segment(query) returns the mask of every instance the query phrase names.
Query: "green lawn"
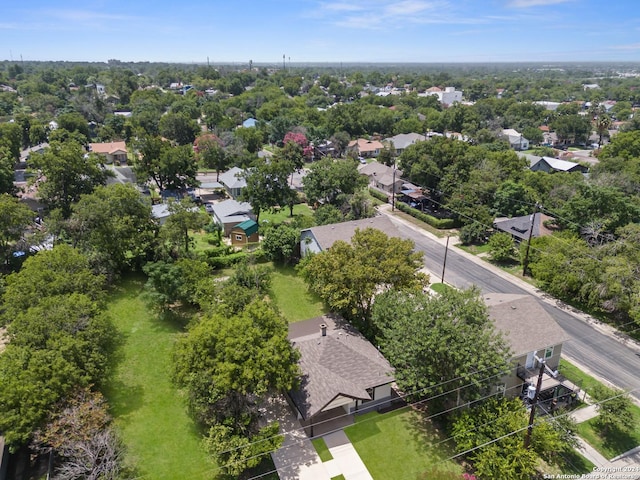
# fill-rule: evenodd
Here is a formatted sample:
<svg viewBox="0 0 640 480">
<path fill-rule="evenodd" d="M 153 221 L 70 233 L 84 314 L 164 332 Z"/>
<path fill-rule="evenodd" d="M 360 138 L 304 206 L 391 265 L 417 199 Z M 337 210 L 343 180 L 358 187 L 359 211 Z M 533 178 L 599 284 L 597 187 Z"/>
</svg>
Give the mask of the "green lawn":
<svg viewBox="0 0 640 480">
<path fill-rule="evenodd" d="M 442 294 L 450 290 L 453 290 L 453 287 L 450 286 L 445 283 L 434 283 L 430 285 L 430 288 L 435 292 L 439 294 Z"/>
<path fill-rule="evenodd" d="M 628 433 L 624 432 L 617 432 L 607 435 L 606 437 L 602 436 L 597 426 L 597 417 L 582 423 L 578 425 L 578 434 L 605 457 L 610 460 L 619 455 L 640 445 L 640 407 L 632 404 L 632 413 L 635 419 L 636 428 Z"/>
<path fill-rule="evenodd" d="M 290 266 L 275 266 L 273 275 L 270 295 L 273 299 L 284 316 L 290 322 L 302 321 L 322 315 L 327 312 L 323 303 L 317 296 L 307 291 L 306 285 L 301 277 L 297 276 L 294 267 Z"/>
<path fill-rule="evenodd" d="M 344 430 L 374 479 L 379 480 L 396 479 L 414 479 L 431 465 L 448 457 L 450 453 L 443 444 L 436 445 L 443 438 L 429 423 L 422 420 L 421 415 L 413 410 L 401 409 L 383 414 L 373 412 L 355 417 L 356 423 Z M 442 468 L 462 473 L 461 467 L 450 460 L 439 465 Z"/>
<path fill-rule="evenodd" d="M 479 245 L 465 245 L 459 244 L 455 246 L 469 253 L 476 255 L 478 255 L 482 253 L 488 253 L 490 249 L 488 242 L 487 244 Z"/>
<path fill-rule="evenodd" d="M 294 220 L 289 215 L 290 212 L 288 207 L 283 207 L 279 212 L 275 213 L 268 211 L 261 212 L 259 220 L 261 224 L 265 221 L 267 221 L 272 224 L 279 224 L 284 222 Z M 301 216 L 312 216 L 313 212 L 307 204 L 303 203 L 294 205 L 293 214 L 294 212 L 294 217 Z"/>
<path fill-rule="evenodd" d="M 160 319 L 148 309 L 141 295 L 144 282 L 142 278 L 124 280 L 110 298 L 109 311 L 121 337 L 113 373 L 105 392 L 118 430 L 126 446 L 126 463 L 136 469 L 137 476 L 152 479 L 211 479 L 216 466 L 202 449 L 201 438 L 192 419 L 188 415 L 184 399 L 171 381 L 171 370 L 172 348 L 177 335 L 182 330 L 179 325 L 166 319 Z"/>
<path fill-rule="evenodd" d="M 331 461 L 333 457 L 328 448 L 325 441 L 321 436 L 312 440 L 312 443 L 322 462 Z"/>
</svg>

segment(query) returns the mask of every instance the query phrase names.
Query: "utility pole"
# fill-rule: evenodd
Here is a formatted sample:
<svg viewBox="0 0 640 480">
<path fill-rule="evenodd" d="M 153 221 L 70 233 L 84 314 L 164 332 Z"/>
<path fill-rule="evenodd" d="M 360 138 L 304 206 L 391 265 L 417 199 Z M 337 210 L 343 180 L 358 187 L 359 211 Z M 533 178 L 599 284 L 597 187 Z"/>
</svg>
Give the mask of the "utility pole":
<svg viewBox="0 0 640 480">
<path fill-rule="evenodd" d="M 441 277 L 441 281 L 444 285 L 444 279 L 446 264 L 448 249 L 449 241 L 450 237 L 448 234 L 447 238 L 445 250 L 443 265 L 443 268 Z"/>
<path fill-rule="evenodd" d="M 540 363 L 540 368 L 536 387 L 535 392 L 533 398 L 529 397 L 531 401 L 531 409 L 527 431 L 524 441 L 524 448 L 528 449 L 530 445 L 531 437 L 535 416 L 535 412 L 538 401 L 538 398 L 542 383 L 543 377 L 545 370 L 545 360 L 536 357 Z"/>
<path fill-rule="evenodd" d="M 525 255 L 523 262 L 523 277 L 526 276 L 527 268 L 528 268 L 530 244 L 532 236 L 535 223 L 535 217 L 538 212 L 539 205 L 540 204 L 536 203 L 533 215 L 531 217 L 531 221 Z"/>
<path fill-rule="evenodd" d="M 394 162 L 393 171 L 392 190 L 392 211 L 396 210 L 395 209 L 395 188 L 396 172 L 395 159 Z"/>
</svg>

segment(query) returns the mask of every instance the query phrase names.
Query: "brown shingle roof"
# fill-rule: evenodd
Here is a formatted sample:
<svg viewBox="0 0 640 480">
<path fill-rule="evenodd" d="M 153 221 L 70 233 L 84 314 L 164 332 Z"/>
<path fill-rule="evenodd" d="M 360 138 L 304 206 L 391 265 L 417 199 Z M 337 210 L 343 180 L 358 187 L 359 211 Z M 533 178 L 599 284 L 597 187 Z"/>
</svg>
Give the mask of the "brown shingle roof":
<svg viewBox="0 0 640 480">
<path fill-rule="evenodd" d="M 394 380 L 392 367 L 379 351 L 356 330 L 341 319 L 328 316 L 323 316 L 290 325 L 289 337 L 295 348 L 299 349 L 301 356 L 299 363 L 303 374 L 300 388 L 289 394 L 304 418 L 308 419 L 318 413 L 339 395 L 356 399 L 371 400 L 367 389 L 390 383 Z M 327 327 L 326 336 L 322 336 L 320 326 L 323 322 Z"/>
</svg>

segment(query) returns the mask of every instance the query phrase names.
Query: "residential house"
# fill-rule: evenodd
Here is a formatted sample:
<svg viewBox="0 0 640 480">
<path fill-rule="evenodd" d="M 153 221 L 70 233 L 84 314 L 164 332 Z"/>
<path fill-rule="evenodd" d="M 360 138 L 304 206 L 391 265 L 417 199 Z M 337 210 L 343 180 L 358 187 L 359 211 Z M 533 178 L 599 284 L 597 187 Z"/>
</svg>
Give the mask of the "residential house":
<svg viewBox="0 0 640 480">
<path fill-rule="evenodd" d="M 458 91 L 453 87 L 447 87 L 443 90 L 440 88 L 435 86 L 428 89 L 424 92 L 417 95 L 422 97 L 431 96 L 437 96 L 439 101 L 442 105 L 449 106 L 456 102 L 461 102 L 463 93 L 462 91 Z"/>
<path fill-rule="evenodd" d="M 231 198 L 235 199 L 239 197 L 243 188 L 246 186 L 246 181 L 244 177 L 245 171 L 238 167 L 234 167 L 229 170 L 219 175 L 219 182 L 223 184 L 227 192 Z"/>
<path fill-rule="evenodd" d="M 162 226 L 172 214 L 169 208 L 169 203 L 161 203 L 152 205 L 152 217 Z M 199 212 L 199 208 L 194 206 L 190 210 L 195 212 Z"/>
<path fill-rule="evenodd" d="M 530 161 L 530 171 L 543 171 L 547 173 L 564 172 L 574 173 L 572 172 L 588 173 L 589 168 L 578 163 L 573 162 L 550 157 L 540 157 L 533 155 L 524 155 Z"/>
<path fill-rule="evenodd" d="M 395 154 L 399 155 L 408 147 L 418 142 L 426 140 L 426 136 L 421 134 L 413 133 L 409 133 L 407 134 L 400 134 L 384 139 L 383 143 L 389 144 L 392 143 L 395 150 Z"/>
<path fill-rule="evenodd" d="M 548 226 L 554 219 L 554 218 L 540 212 L 533 213 L 535 214 L 509 218 L 503 217 L 499 217 L 495 219 L 493 224 L 494 228 L 500 231 L 511 234 L 517 242 L 524 241 L 528 241 L 529 237 L 536 238 L 552 234 L 554 230 Z"/>
<path fill-rule="evenodd" d="M 215 204 L 211 208 L 214 220 L 222 226 L 225 236 L 229 236 L 233 228 L 237 225 L 248 220 L 255 220 L 255 216 L 253 215 L 251 205 L 246 202 L 241 202 L 231 199 Z"/>
<path fill-rule="evenodd" d="M 501 134 L 507 139 L 509 143 L 511 148 L 518 151 L 529 150 L 529 141 L 522 134 L 518 132 L 514 129 L 504 129 Z"/>
<path fill-rule="evenodd" d="M 358 168 L 359 173 L 366 176 L 369 180 L 369 185 L 373 187 L 389 194 L 394 192 L 397 193 L 401 191 L 403 182 L 401 179 L 403 172 L 402 170 L 373 161 L 369 163 L 360 165 Z"/>
<path fill-rule="evenodd" d="M 544 106 L 546 110 L 554 111 L 558 108 L 560 104 L 559 102 L 545 101 L 534 101 L 533 104 Z"/>
<path fill-rule="evenodd" d="M 237 246 L 243 246 L 251 243 L 255 243 L 259 242 L 258 225 L 254 220 L 250 219 L 238 224 L 231 228 L 230 235 L 232 245 Z"/>
<path fill-rule="evenodd" d="M 106 164 L 122 164 L 127 162 L 127 149 L 125 141 L 117 141 L 119 142 L 97 143 L 89 143 L 90 151 L 103 157 Z"/>
<path fill-rule="evenodd" d="M 400 232 L 387 216 L 382 215 L 375 217 L 352 221 L 313 227 L 301 231 L 301 257 L 311 253 L 318 253 L 328 249 L 337 241 L 343 241 L 350 243 L 351 239 L 357 230 L 363 230 L 369 228 L 380 230 L 388 236 L 401 238 Z"/>
<path fill-rule="evenodd" d="M 370 158 L 378 156 L 380 152 L 384 147 L 382 143 L 376 140 L 369 140 L 360 138 L 360 139 L 350 141 L 347 148 L 347 151 L 355 152 L 359 157 Z"/>
<path fill-rule="evenodd" d="M 242 127 L 245 128 L 252 128 L 256 127 L 257 121 L 255 118 L 250 117 L 242 122 Z"/>
<path fill-rule="evenodd" d="M 340 318 L 329 316 L 321 316 L 306 321 L 291 323 L 289 327 L 289 338 L 293 345 L 300 353 L 299 365 L 302 375 L 300 384 L 297 389 L 288 392 L 288 399 L 299 419 L 309 435 L 313 436 L 314 424 L 334 418 L 389 406 L 395 395 L 391 387 L 394 377 L 394 370 L 377 348 L 364 338 L 362 334 Z"/>
<path fill-rule="evenodd" d="M 540 367 L 539 359 L 544 361 L 548 369 L 543 378 L 540 396 L 541 400 L 571 403 L 574 394 L 580 389 L 560 375 L 555 375 L 559 365 L 563 343 L 571 338 L 541 305 L 537 299 L 530 295 L 493 293 L 484 295 L 484 301 L 488 308 L 488 312 L 498 331 L 503 334 L 511 349 L 513 364 L 513 369 L 503 377 L 498 388 L 507 396 L 519 396 L 525 394 L 528 387 L 536 385 Z"/>
</svg>

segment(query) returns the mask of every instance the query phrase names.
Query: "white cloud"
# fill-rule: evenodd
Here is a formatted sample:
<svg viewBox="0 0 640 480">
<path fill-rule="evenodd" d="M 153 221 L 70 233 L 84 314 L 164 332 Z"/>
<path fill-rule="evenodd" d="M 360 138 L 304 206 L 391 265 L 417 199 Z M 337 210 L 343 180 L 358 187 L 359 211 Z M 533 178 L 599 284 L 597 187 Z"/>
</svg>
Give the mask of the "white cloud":
<svg viewBox="0 0 640 480">
<path fill-rule="evenodd" d="M 640 43 L 634 43 L 632 44 L 610 46 L 611 49 L 620 50 L 640 50 Z"/>
<path fill-rule="evenodd" d="M 348 28 L 377 30 L 383 28 L 402 28 L 409 24 L 472 24 L 485 23 L 483 19 L 465 17 L 451 1 L 441 0 L 354 0 L 354 2 L 347 4 L 343 2 L 321 2 L 313 17 L 322 17 L 340 27 Z"/>
<path fill-rule="evenodd" d="M 510 0 L 507 5 L 514 8 L 527 8 L 539 6 L 543 6 L 552 5 L 569 2 L 574 0 Z"/>
</svg>

